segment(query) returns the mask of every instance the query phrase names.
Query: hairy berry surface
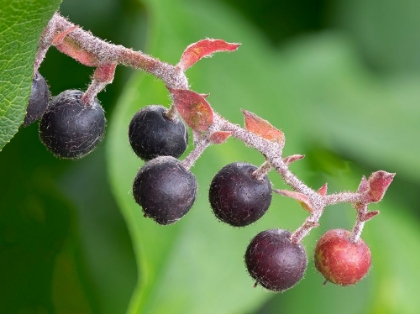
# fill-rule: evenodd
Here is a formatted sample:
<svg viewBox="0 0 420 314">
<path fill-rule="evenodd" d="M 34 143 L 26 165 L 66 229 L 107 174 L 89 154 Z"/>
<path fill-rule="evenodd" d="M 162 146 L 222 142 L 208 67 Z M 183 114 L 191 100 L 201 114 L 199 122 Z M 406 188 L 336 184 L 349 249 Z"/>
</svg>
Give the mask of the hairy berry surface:
<svg viewBox="0 0 420 314">
<path fill-rule="evenodd" d="M 188 144 L 188 133 L 182 120 L 178 118 L 172 121 L 168 120 L 164 114 L 167 109 L 159 105 L 150 105 L 137 112 L 132 119 L 129 126 L 129 141 L 134 152 L 143 160 L 147 161 L 159 156 L 172 156 L 177 158 L 183 154 Z"/>
<path fill-rule="evenodd" d="M 285 230 L 277 229 L 269 229 L 256 235 L 248 246 L 245 256 L 245 261 L 249 274 L 262 286 L 267 289 L 274 291 L 284 291 L 292 287 L 300 281 L 307 267 L 307 257 L 305 249 L 302 244 L 295 244 L 290 241 L 291 233 Z"/>
<path fill-rule="evenodd" d="M 315 265 L 318 270 L 324 276 L 326 280 L 336 284 L 345 286 L 354 284 L 361 280 L 367 273 L 371 265 L 371 253 L 369 248 L 361 238 L 354 243 L 350 241 L 350 232 L 342 229 L 334 229 L 327 232 L 320 238 L 315 249 L 314 257 Z"/>
<path fill-rule="evenodd" d="M 237 162 L 228 165 L 223 168 L 216 174 L 211 183 L 209 191 L 209 200 L 214 213 L 218 219 L 233 226 L 246 226 L 256 221 L 264 215 L 271 203 L 272 195 L 271 183 L 266 175 L 262 180 L 257 180 L 252 174 L 258 167 L 245 163 Z"/>
<path fill-rule="evenodd" d="M 31 124 L 40 118 L 44 113 L 48 105 L 50 94 L 48 86 L 43 76 L 38 72 L 37 72 L 34 77 L 32 81 L 32 87 L 26 114 L 23 124 L 24 128 L 25 127 Z"/>
<path fill-rule="evenodd" d="M 103 138 L 105 129 L 106 122 L 103 109 L 96 98 L 93 104 L 89 105 L 84 105 L 81 101 L 82 91 L 76 90 L 67 90 L 53 98 L 41 120 L 39 128 L 40 139 L 51 152 L 58 157 L 67 158 L 79 158 L 91 152 Z"/>
<path fill-rule="evenodd" d="M 197 188 L 197 182 L 194 175 L 183 167 L 178 160 L 170 156 L 160 156 L 146 163 L 139 171 L 134 181 L 133 188 L 133 194 L 136 202 L 142 207 L 144 214 L 162 225 L 172 224 L 182 218 L 190 209 L 195 201 Z"/>
</svg>

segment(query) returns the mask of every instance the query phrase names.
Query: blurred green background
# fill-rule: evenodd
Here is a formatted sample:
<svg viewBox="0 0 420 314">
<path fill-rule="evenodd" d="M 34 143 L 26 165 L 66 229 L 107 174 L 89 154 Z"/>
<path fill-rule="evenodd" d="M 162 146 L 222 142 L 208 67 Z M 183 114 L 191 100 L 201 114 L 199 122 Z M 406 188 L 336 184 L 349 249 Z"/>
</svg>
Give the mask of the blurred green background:
<svg viewBox="0 0 420 314">
<path fill-rule="evenodd" d="M 227 163 L 239 160 L 261 165 L 263 157 L 234 140 L 208 149 L 193 169 L 199 181 L 198 198 L 190 213 L 174 226 L 162 227 L 143 217 L 130 192 L 132 180 L 142 163 L 131 151 L 127 138 L 127 126 L 133 114 L 143 106 L 154 103 L 169 104 L 168 96 L 162 83 L 147 75 L 118 66 L 114 83 L 99 95 L 108 119 L 106 139 L 95 152 L 78 161 L 57 160 L 38 141 L 37 124 L 21 130 L 0 154 L 0 276 L 0 313 L 306 313 L 419 313 L 420 217 L 418 208 L 420 179 L 419 147 L 420 83 L 420 2 L 413 0 L 396 1 L 362 0 L 313 1 L 253 0 L 71 0 L 63 0 L 60 11 L 75 23 L 109 41 L 142 50 L 170 63 L 177 63 L 185 46 L 205 37 L 243 43 L 238 51 L 203 60 L 187 71 L 193 91 L 212 94 L 208 99 L 214 109 L 233 122 L 242 123 L 240 108 L 250 110 L 284 131 L 287 140 L 285 154 L 305 154 L 306 158 L 291 166 L 294 172 L 315 189 L 328 181 L 330 192 L 356 189 L 361 177 L 379 169 L 398 173 L 384 200 L 371 208 L 380 210 L 382 214 L 367 224 L 363 237 L 372 249 L 373 265 L 368 277 L 354 287 L 341 288 L 330 284 L 322 286 L 323 279 L 315 270 L 311 258 L 317 237 L 330 228 L 352 228 L 355 214 L 349 205 L 327 208 L 319 227 L 304 240 L 310 261 L 304 280 L 286 293 L 275 294 L 252 288 L 253 282 L 246 273 L 242 258 L 249 240 L 262 230 L 277 227 L 293 230 L 301 224 L 307 215 L 296 202 L 275 195 L 269 211 L 260 221 L 244 229 L 231 228 L 215 220 L 207 201 L 208 186 L 215 173 Z M 70 88 L 85 89 L 93 70 L 82 66 L 51 48 L 41 68 L 53 95 Z M 273 172 L 270 177 L 277 189 L 285 186 Z"/>
</svg>

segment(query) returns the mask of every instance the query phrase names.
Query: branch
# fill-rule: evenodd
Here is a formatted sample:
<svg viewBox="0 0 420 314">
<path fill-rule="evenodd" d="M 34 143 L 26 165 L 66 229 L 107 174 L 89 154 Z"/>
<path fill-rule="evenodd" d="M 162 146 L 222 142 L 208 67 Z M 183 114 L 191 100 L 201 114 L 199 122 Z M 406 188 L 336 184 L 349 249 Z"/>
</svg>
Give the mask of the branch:
<svg viewBox="0 0 420 314">
<path fill-rule="evenodd" d="M 296 199 L 310 214 L 304 222 L 291 236 L 292 242 L 299 243 L 312 229 L 317 226 L 326 206 L 342 203 L 351 203 L 358 213 L 351 237 L 352 241 L 358 241 L 365 222 L 380 213 L 376 211 L 368 212 L 368 204 L 379 202 L 384 195 L 395 174 L 382 171 L 374 172 L 367 181 L 364 176 L 356 192 L 344 192 L 327 195 L 327 184 L 316 191 L 308 186 L 289 170 L 289 165 L 293 162 L 302 159 L 303 155 L 282 156 L 285 140 L 284 134 L 267 121 L 248 111 L 242 109 L 245 119 L 245 127 L 243 128 L 226 120 L 214 111 L 206 100 L 207 95 L 190 91 L 188 81 L 184 71 L 201 59 L 219 51 L 235 51 L 240 44 L 226 42 L 222 40 L 205 39 L 187 47 L 177 65 L 172 65 L 139 51 L 135 51 L 120 45 L 114 45 L 98 38 L 56 13 L 49 22 L 40 39 L 34 67 L 36 73 L 50 46 L 55 46 L 58 50 L 85 65 L 96 68 L 90 85 L 82 97 L 82 102 L 88 105 L 92 103 L 97 94 L 113 81 L 116 66 L 120 64 L 144 71 L 163 81 L 166 85 L 174 102 L 165 114 L 171 121 L 178 113 L 193 130 L 195 147 L 181 163 L 186 169 L 190 169 L 208 146 L 212 144 L 221 144 L 231 136 L 241 141 L 246 145 L 257 150 L 265 157 L 265 162 L 253 173 L 256 178 L 261 179 L 273 168 L 294 191 L 272 190 L 276 193 Z"/>
</svg>

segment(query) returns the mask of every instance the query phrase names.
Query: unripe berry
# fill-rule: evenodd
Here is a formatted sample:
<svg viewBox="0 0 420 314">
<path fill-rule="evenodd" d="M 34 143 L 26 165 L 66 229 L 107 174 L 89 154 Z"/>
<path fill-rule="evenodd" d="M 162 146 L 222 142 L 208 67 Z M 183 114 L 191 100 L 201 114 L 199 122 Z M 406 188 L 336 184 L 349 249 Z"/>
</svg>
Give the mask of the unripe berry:
<svg viewBox="0 0 420 314">
<path fill-rule="evenodd" d="M 252 174 L 258 167 L 245 163 L 237 162 L 228 165 L 223 168 L 216 174 L 211 183 L 209 191 L 209 200 L 216 217 L 222 221 L 234 226 L 246 226 L 256 221 L 264 215 L 270 205 L 272 197 L 272 191 L 270 181 L 266 175 L 262 180 L 257 180 Z"/>
<path fill-rule="evenodd" d="M 137 203 L 142 207 L 144 214 L 162 225 L 172 224 L 182 218 L 190 209 L 195 201 L 197 188 L 197 182 L 194 175 L 183 167 L 178 160 L 170 156 L 160 156 L 146 163 L 139 171 L 134 181 L 133 188 L 133 195 Z"/>
<path fill-rule="evenodd" d="M 34 77 L 32 81 L 32 88 L 30 96 L 26 114 L 23 125 L 25 127 L 31 124 L 40 118 L 44 113 L 48 105 L 49 98 L 50 94 L 49 89 L 43 76 L 38 72 L 37 72 Z"/>
<path fill-rule="evenodd" d="M 81 102 L 82 91 L 74 90 L 67 90 L 52 99 L 45 113 L 42 117 L 39 128 L 40 139 L 44 144 L 54 155 L 64 158 L 79 158 L 91 152 L 103 138 L 106 122 L 103 109 L 96 98 L 91 105 L 86 105 Z"/>
<path fill-rule="evenodd" d="M 336 284 L 345 286 L 354 284 L 361 280 L 367 273 L 371 265 L 371 253 L 368 247 L 362 239 L 360 239 L 354 243 L 350 241 L 350 232 L 342 229 L 335 229 L 327 232 L 320 238 L 315 249 L 314 259 L 316 267 L 327 280 Z"/>
<path fill-rule="evenodd" d="M 307 266 L 307 257 L 305 249 L 302 244 L 293 244 L 290 239 L 291 234 L 288 231 L 279 229 L 272 229 L 261 232 L 253 238 L 247 249 L 245 256 L 245 261 L 249 274 L 262 286 L 267 289 L 274 291 L 284 291 L 296 285 L 302 278 Z"/>
<path fill-rule="evenodd" d="M 188 142 L 188 133 L 182 120 L 177 117 L 171 122 L 164 114 L 167 109 L 159 105 L 150 105 L 137 112 L 132 119 L 129 126 L 129 141 L 134 152 L 143 160 L 147 161 L 159 156 L 172 156 L 176 158 L 180 157 L 186 149 Z"/>
</svg>

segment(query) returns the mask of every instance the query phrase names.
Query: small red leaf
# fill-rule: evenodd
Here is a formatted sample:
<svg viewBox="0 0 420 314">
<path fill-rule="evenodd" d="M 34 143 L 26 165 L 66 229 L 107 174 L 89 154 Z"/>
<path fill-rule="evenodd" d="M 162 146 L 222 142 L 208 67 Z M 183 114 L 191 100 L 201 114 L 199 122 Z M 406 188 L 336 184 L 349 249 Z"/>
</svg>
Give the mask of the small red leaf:
<svg viewBox="0 0 420 314">
<path fill-rule="evenodd" d="M 328 184 L 326 182 L 318 191 L 319 194 L 323 196 L 325 196 L 327 193 Z"/>
<path fill-rule="evenodd" d="M 387 189 L 393 180 L 395 173 L 390 173 L 383 171 L 378 171 L 373 173 L 372 174 L 367 181 L 369 188 L 368 192 L 369 194 L 371 203 L 372 202 L 379 202 L 383 197 Z"/>
<path fill-rule="evenodd" d="M 228 131 L 216 131 L 218 132 L 214 132 L 210 137 L 210 141 L 214 144 L 219 144 L 223 143 L 231 136 L 232 132 Z"/>
<path fill-rule="evenodd" d="M 173 99 L 175 105 L 177 110 L 187 124 L 189 126 L 195 131 L 199 132 L 203 132 L 207 130 L 213 123 L 213 111 L 211 107 L 207 101 L 199 94 L 189 90 L 177 89 L 168 88 L 168 89 L 172 95 Z"/>
<path fill-rule="evenodd" d="M 188 46 L 185 50 L 182 56 L 179 64 L 184 71 L 193 65 L 202 58 L 211 56 L 214 52 L 230 51 L 234 51 L 241 45 L 237 43 L 228 43 L 223 40 L 217 39 L 204 39 Z"/>
<path fill-rule="evenodd" d="M 312 212 L 312 204 L 308 197 L 305 195 L 301 193 L 287 190 L 279 190 L 273 189 L 274 192 L 284 196 L 290 197 L 295 199 L 306 211 L 311 212 Z"/>
<path fill-rule="evenodd" d="M 95 67 L 99 65 L 98 61 L 96 56 L 80 47 L 77 43 L 67 36 L 69 34 L 80 27 L 74 26 L 56 35 L 53 40 L 52 43 L 58 50 L 67 55 L 71 57 L 84 65 L 89 66 Z"/>
<path fill-rule="evenodd" d="M 245 120 L 245 126 L 247 130 L 255 134 L 260 136 L 265 139 L 275 142 L 284 143 L 285 139 L 283 132 L 272 126 L 269 122 L 246 110 L 242 110 Z"/>
<path fill-rule="evenodd" d="M 294 162 L 302 159 L 306 156 L 305 155 L 295 154 L 296 155 L 292 155 L 284 158 L 283 161 L 286 165 L 289 165 Z"/>
<path fill-rule="evenodd" d="M 53 38 L 52 45 L 54 45 L 54 46 L 62 44 L 62 41 L 63 43 L 65 37 L 76 29 L 80 27 L 77 26 L 74 26 L 64 31 L 59 33 Z"/>
<path fill-rule="evenodd" d="M 366 222 L 367 221 L 371 220 L 374 217 L 379 214 L 379 211 L 377 210 L 369 212 L 367 212 L 367 213 L 363 215 L 363 217 L 362 221 Z"/>
</svg>

